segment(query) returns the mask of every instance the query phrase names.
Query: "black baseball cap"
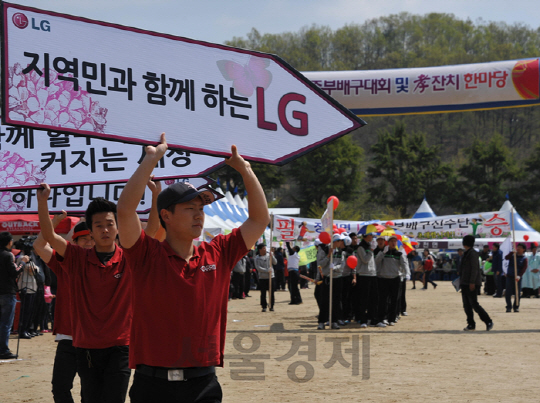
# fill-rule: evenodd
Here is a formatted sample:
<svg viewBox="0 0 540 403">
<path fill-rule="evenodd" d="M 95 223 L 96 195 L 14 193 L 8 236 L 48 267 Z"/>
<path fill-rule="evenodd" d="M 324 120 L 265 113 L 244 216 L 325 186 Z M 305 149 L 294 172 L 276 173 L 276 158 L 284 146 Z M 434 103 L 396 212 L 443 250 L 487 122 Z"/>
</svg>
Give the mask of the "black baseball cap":
<svg viewBox="0 0 540 403">
<path fill-rule="evenodd" d="M 210 190 L 204 189 L 200 190 L 188 183 L 182 182 L 178 182 L 164 189 L 158 196 L 157 203 L 158 211 L 166 209 L 172 205 L 189 201 L 199 196 L 200 196 L 205 205 L 210 204 L 215 201 L 215 195 Z"/>
</svg>

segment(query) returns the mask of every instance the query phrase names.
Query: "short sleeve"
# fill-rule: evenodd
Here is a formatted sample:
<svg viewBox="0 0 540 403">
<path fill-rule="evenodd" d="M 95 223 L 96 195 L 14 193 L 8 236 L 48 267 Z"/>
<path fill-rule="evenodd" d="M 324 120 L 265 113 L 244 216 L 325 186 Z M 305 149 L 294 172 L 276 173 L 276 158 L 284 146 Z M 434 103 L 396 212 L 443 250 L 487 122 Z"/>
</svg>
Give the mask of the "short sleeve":
<svg viewBox="0 0 540 403">
<path fill-rule="evenodd" d="M 221 265 L 231 271 L 240 259 L 247 254 L 248 250 L 245 244 L 240 228 L 236 228 L 231 233 L 225 236 L 219 235 L 212 240 L 210 244 L 218 251 Z"/>
<path fill-rule="evenodd" d="M 149 267 L 148 263 L 149 253 L 150 248 L 152 241 L 159 245 L 159 241 L 152 238 L 146 235 L 143 229 L 138 239 L 135 244 L 128 249 L 124 248 L 123 247 L 123 251 L 127 259 L 132 270 L 135 270 Z"/>
</svg>

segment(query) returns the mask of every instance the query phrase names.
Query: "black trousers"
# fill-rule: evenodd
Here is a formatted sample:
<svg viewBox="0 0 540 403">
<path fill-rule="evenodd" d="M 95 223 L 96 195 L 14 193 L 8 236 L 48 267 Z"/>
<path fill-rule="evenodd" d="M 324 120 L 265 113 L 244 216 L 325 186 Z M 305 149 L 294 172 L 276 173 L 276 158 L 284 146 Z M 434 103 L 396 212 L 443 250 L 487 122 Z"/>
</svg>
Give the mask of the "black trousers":
<svg viewBox="0 0 540 403">
<path fill-rule="evenodd" d="M 298 304 L 302 302 L 302 300 L 299 287 L 299 279 L 300 279 L 298 270 L 289 270 L 289 289 L 291 301 L 292 304 Z"/>
<path fill-rule="evenodd" d="M 484 288 L 487 295 L 494 295 L 496 291 L 495 276 L 496 275 L 486 275 L 486 277 L 485 288 Z"/>
<path fill-rule="evenodd" d="M 269 287 L 269 280 L 267 279 L 260 279 L 259 277 L 259 289 L 261 294 L 260 295 L 260 303 L 262 308 L 268 308 L 267 295 Z M 276 283 L 275 278 L 272 278 L 272 282 L 271 301 L 270 307 L 273 308 L 274 306 L 275 301 L 275 297 Z"/>
<path fill-rule="evenodd" d="M 353 288 L 352 281 L 355 275 L 353 274 L 348 276 L 342 277 L 342 302 L 343 318 L 346 320 L 352 320 L 353 314 L 352 304 L 353 296 L 353 291 L 355 291 Z"/>
<path fill-rule="evenodd" d="M 275 269 L 275 272 L 276 286 L 278 290 L 284 290 L 286 289 L 286 285 L 284 269 L 282 268 L 278 269 Z"/>
<path fill-rule="evenodd" d="M 318 323 L 324 323 L 329 321 L 330 289 L 330 280 L 327 276 L 321 286 L 319 312 Z M 342 282 L 342 278 L 333 278 L 332 301 L 332 321 L 335 322 L 340 319 L 342 314 L 341 303 Z"/>
<path fill-rule="evenodd" d="M 241 298 L 243 297 L 244 287 L 244 273 L 233 272 L 232 274 L 233 292 L 233 298 Z"/>
<path fill-rule="evenodd" d="M 357 276 L 357 283 L 354 289 L 353 300 L 355 319 L 361 323 L 367 323 L 368 319 L 374 322 L 377 320 L 378 304 L 378 281 L 376 276 Z"/>
<path fill-rule="evenodd" d="M 404 281 L 401 281 L 398 298 L 396 315 L 398 316 L 402 313 L 407 311 L 406 296 L 406 280 L 402 280 Z"/>
<path fill-rule="evenodd" d="M 247 269 L 245 274 L 244 275 L 244 293 L 247 297 L 251 289 L 251 280 L 252 274 L 250 270 L 248 269 Z"/>
<path fill-rule="evenodd" d="M 515 287 L 515 277 L 506 276 L 506 281 L 506 294 L 505 292 L 506 306 L 507 310 L 512 308 L 517 309 L 519 308 L 519 304 L 520 298 L 514 298 L 514 302 L 512 305 L 512 295 L 516 296 Z M 521 278 L 518 282 L 518 296 L 521 292 Z"/>
<path fill-rule="evenodd" d="M 470 292 L 469 285 L 461 285 L 461 288 L 463 305 L 467 318 L 467 322 L 470 327 L 475 328 L 474 312 L 476 312 L 479 316 L 482 321 L 487 324 L 491 322 L 491 319 L 487 313 L 480 305 L 478 302 L 477 290 L 471 291 Z"/>
<path fill-rule="evenodd" d="M 215 374 L 210 374 L 205 376 L 189 379 L 185 381 L 170 381 L 163 379 L 148 376 L 135 372 L 133 383 L 129 393 L 130 399 L 132 403 L 152 403 L 156 402 L 163 403 L 213 403 L 222 401 L 222 390 Z"/>
<path fill-rule="evenodd" d="M 34 309 L 35 309 L 35 293 L 31 293 L 20 291 L 21 307 L 19 315 L 19 334 L 30 331 Z"/>
<path fill-rule="evenodd" d="M 55 403 L 73 403 L 74 401 L 71 391 L 73 387 L 73 380 L 77 372 L 76 348 L 72 344 L 72 340 L 62 340 L 57 343 L 57 347 L 54 362 L 52 378 L 52 392 Z"/>
<path fill-rule="evenodd" d="M 424 287 L 422 287 L 426 289 L 428 288 L 427 286 L 428 282 L 431 283 L 435 288 L 437 285 L 437 284 L 430 280 L 431 275 L 433 272 L 433 270 L 429 271 L 425 271 L 424 274 L 424 282 L 423 280 Z"/>
<path fill-rule="evenodd" d="M 379 302 L 378 323 L 386 318 L 387 318 L 388 322 L 396 322 L 397 303 L 399 294 L 399 288 L 401 284 L 400 278 L 399 276 L 391 279 L 383 278 L 378 278 L 379 298 Z"/>
<path fill-rule="evenodd" d="M 123 403 L 126 397 L 131 371 L 129 368 L 129 346 L 116 346 L 102 349 L 89 349 L 77 348 L 77 368 L 81 381 L 81 395 L 84 403 Z"/>
</svg>

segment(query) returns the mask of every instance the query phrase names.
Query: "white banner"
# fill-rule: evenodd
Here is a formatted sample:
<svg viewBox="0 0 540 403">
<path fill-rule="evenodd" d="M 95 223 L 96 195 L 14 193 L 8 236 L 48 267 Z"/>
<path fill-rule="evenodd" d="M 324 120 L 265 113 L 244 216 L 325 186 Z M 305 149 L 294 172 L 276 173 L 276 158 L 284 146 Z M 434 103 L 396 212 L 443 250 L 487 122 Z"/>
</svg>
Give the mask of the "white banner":
<svg viewBox="0 0 540 403">
<path fill-rule="evenodd" d="M 99 196 L 116 203 L 126 183 L 118 183 L 116 184 L 96 184 L 71 186 L 60 188 L 52 188 L 48 204 L 51 214 L 60 212 L 64 210 L 70 215 L 82 215 L 91 201 Z M 16 191 L 6 191 L 0 192 L 0 211 L 2 214 L 19 213 L 37 213 L 37 207 L 36 188 Z M 162 181 L 162 187 L 163 189 L 172 184 L 178 182 L 187 182 L 199 189 L 203 188 L 212 190 L 218 200 L 224 196 L 214 191 L 209 187 L 211 181 L 205 178 L 191 178 L 189 179 L 175 179 Z M 147 187 L 136 211 L 142 214 L 148 212 L 151 208 L 151 201 L 152 199 L 150 190 Z"/>
<path fill-rule="evenodd" d="M 0 190 L 9 189 L 21 189 L 37 187 L 44 182 L 48 183 L 51 187 L 80 185 L 84 184 L 126 182 L 134 172 L 145 155 L 145 146 L 122 143 L 80 136 L 13 126 L 0 126 Z M 223 165 L 223 158 L 190 153 L 186 151 L 169 149 L 154 170 L 155 179 L 187 178 L 207 175 Z"/>
<path fill-rule="evenodd" d="M 365 123 L 276 56 L 90 20 L 3 2 L 3 100 L 3 118 L 5 123 L 143 144 L 155 144 L 164 131 L 171 147 L 196 152 L 221 156 L 229 155 L 231 145 L 236 143 L 241 154 L 251 160 L 282 164 L 357 128 Z"/>
<path fill-rule="evenodd" d="M 400 69 L 324 72 L 304 72 L 304 75 L 335 99 L 353 112 L 361 116 L 462 111 L 522 106 L 526 106 L 539 103 L 539 58 L 485 63 Z"/>
</svg>

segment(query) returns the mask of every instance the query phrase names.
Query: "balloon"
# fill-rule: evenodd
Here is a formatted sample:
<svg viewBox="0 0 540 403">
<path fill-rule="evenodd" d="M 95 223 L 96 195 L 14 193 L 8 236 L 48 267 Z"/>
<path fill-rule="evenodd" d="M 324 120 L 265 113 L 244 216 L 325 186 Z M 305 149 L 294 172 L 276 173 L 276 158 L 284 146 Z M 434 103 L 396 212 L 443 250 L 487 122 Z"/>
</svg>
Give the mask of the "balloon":
<svg viewBox="0 0 540 403">
<path fill-rule="evenodd" d="M 339 203 L 339 199 L 335 196 L 330 196 L 327 201 L 327 204 L 329 204 L 332 199 L 333 201 L 333 208 L 334 210 L 338 207 Z"/>
<path fill-rule="evenodd" d="M 528 241 L 529 237 L 528 235 L 524 235 L 523 237 L 525 241 Z"/>
<path fill-rule="evenodd" d="M 339 228 L 337 232 L 340 234 L 344 233 L 345 231 L 346 233 L 346 229 L 344 228 Z"/>
<path fill-rule="evenodd" d="M 357 265 L 357 257 L 355 256 L 349 256 L 347 259 L 347 263 L 348 267 L 352 269 L 356 267 Z"/>
<path fill-rule="evenodd" d="M 388 221 L 384 224 L 386 225 L 389 226 L 393 226 L 396 224 L 392 221 Z"/>
<path fill-rule="evenodd" d="M 329 234 L 326 232 L 321 232 L 319 236 L 319 240 L 324 244 L 329 244 L 331 242 L 331 238 Z"/>
</svg>

